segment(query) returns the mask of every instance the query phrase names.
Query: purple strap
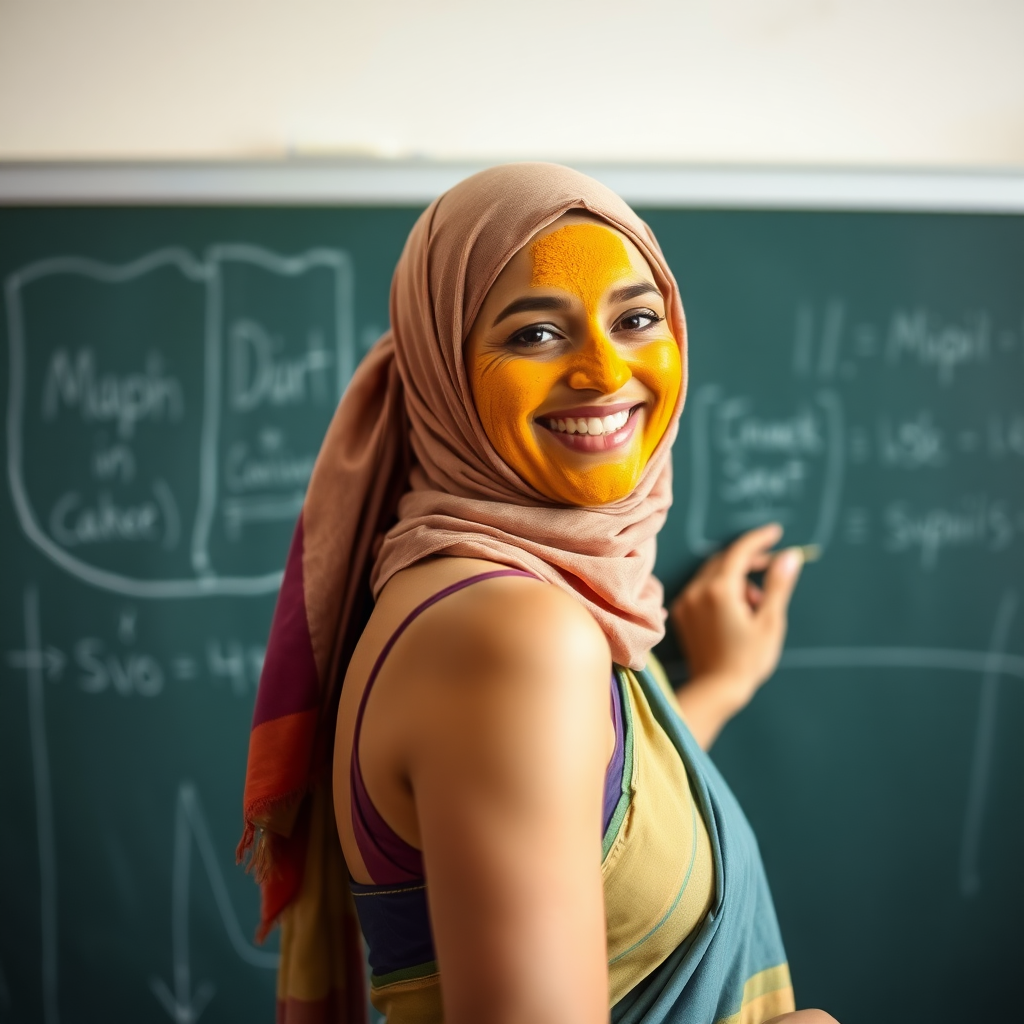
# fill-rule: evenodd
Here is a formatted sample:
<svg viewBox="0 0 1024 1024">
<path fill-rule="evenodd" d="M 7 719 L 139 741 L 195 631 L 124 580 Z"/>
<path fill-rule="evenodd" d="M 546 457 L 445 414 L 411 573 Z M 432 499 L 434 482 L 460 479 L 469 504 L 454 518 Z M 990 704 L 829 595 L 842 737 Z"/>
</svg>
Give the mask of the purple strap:
<svg viewBox="0 0 1024 1024">
<path fill-rule="evenodd" d="M 613 670 L 611 681 L 611 714 L 615 732 L 615 743 L 611 759 L 606 769 L 604 790 L 602 836 L 607 831 L 622 793 L 623 774 L 625 769 L 625 731 L 623 717 L 622 698 Z"/>
<path fill-rule="evenodd" d="M 424 874 L 421 853 L 398 836 L 380 815 L 369 796 L 362 775 L 358 757 L 358 747 L 364 712 L 368 697 L 382 666 L 397 640 L 420 614 L 443 599 L 477 582 L 507 576 L 521 576 L 537 580 L 537 576 L 522 570 L 510 569 L 494 570 L 461 580 L 432 595 L 411 611 L 393 633 L 381 650 L 371 671 L 358 708 L 353 740 L 350 779 L 352 799 L 352 821 L 355 838 L 367 870 L 376 884 L 394 884 L 422 881 Z"/>
</svg>

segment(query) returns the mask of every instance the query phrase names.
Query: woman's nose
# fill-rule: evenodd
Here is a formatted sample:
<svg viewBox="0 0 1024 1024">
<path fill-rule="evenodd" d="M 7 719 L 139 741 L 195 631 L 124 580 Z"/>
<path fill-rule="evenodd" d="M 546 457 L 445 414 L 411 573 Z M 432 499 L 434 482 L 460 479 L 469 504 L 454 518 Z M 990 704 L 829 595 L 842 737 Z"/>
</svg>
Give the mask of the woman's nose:
<svg viewBox="0 0 1024 1024">
<path fill-rule="evenodd" d="M 632 376 L 628 364 L 622 359 L 614 345 L 603 331 L 594 330 L 583 347 L 579 352 L 568 380 L 569 386 L 576 390 L 594 390 L 604 394 L 611 394 L 619 390 Z"/>
</svg>

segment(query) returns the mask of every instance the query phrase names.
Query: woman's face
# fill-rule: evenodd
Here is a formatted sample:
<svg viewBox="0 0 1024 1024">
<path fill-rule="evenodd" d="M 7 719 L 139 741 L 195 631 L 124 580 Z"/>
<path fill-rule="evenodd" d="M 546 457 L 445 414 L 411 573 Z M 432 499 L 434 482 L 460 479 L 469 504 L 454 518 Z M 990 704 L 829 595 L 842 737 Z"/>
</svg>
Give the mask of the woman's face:
<svg viewBox="0 0 1024 1024">
<path fill-rule="evenodd" d="M 466 342 L 465 357 L 475 405 L 488 438 L 502 459 L 529 484 L 553 501 L 578 506 L 601 506 L 630 494 L 670 421 L 680 392 L 682 372 L 679 347 L 667 324 L 665 303 L 645 259 L 627 238 L 608 225 L 571 213 L 536 234 L 506 265 L 487 295 Z"/>
</svg>

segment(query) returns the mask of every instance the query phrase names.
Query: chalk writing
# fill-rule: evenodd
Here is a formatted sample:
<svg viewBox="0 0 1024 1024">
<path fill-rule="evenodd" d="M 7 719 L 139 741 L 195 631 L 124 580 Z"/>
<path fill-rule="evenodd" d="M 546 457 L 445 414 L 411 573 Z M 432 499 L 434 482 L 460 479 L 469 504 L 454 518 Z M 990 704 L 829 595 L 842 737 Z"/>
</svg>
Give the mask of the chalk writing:
<svg viewBox="0 0 1024 1024">
<path fill-rule="evenodd" d="M 155 697 L 163 691 L 165 678 L 163 670 L 157 660 L 150 655 L 133 652 L 125 656 L 108 652 L 103 641 L 97 638 L 84 638 L 76 643 L 74 649 L 74 660 L 81 673 L 77 682 L 82 691 L 89 694 L 100 694 L 109 690 L 121 696 Z"/>
<path fill-rule="evenodd" d="M 801 402 L 794 408 L 771 412 L 757 408 L 749 395 L 726 396 L 716 385 L 700 389 L 693 402 L 691 499 L 688 520 L 688 535 L 691 547 L 701 553 L 712 547 L 707 535 L 708 523 L 721 522 L 730 532 L 774 519 L 790 526 L 808 543 L 822 543 L 830 537 L 835 521 L 842 484 L 845 445 L 842 408 L 837 396 L 828 390 L 818 393 L 813 402 Z"/>
<path fill-rule="evenodd" d="M 272 428 L 266 428 L 259 433 L 254 445 L 247 441 L 234 442 L 228 449 L 225 468 L 227 489 L 233 492 L 250 492 L 278 488 L 304 488 L 310 477 L 315 459 L 315 453 L 298 456 L 291 454 L 287 449 L 282 432 Z"/>
<path fill-rule="evenodd" d="M 6 662 L 14 668 L 38 670 L 48 681 L 60 682 L 70 666 L 76 691 L 89 696 L 109 695 L 126 698 L 158 698 L 168 693 L 168 683 L 207 683 L 217 688 L 226 683 L 228 694 L 249 700 L 256 691 L 266 649 L 262 644 L 243 642 L 236 638 L 209 638 L 204 647 L 205 658 L 183 652 L 171 656 L 135 648 L 134 615 L 127 619 L 123 613 L 119 619 L 116 641 L 94 635 L 81 637 L 70 644 L 70 655 L 52 644 L 37 650 L 8 652 Z"/>
<path fill-rule="evenodd" d="M 220 863 L 194 785 L 183 781 L 179 787 L 176 807 L 171 888 L 172 909 L 171 932 L 173 990 L 158 974 L 150 977 L 150 989 L 164 1010 L 175 1024 L 195 1024 L 216 992 L 216 987 L 207 980 L 192 990 L 189 913 L 191 881 L 191 849 L 194 842 L 200 854 L 201 863 L 212 890 L 221 922 L 236 955 L 244 962 L 254 967 L 274 970 L 279 964 L 278 954 L 255 948 L 246 940 L 226 887 Z"/>
<path fill-rule="evenodd" d="M 64 495 L 55 503 L 49 518 L 50 531 L 53 537 L 66 547 L 114 541 L 147 541 L 158 543 L 163 539 L 165 546 L 172 546 L 177 538 L 162 526 L 165 520 L 169 526 L 173 519 L 162 514 L 160 501 L 155 498 L 130 505 L 119 505 L 109 492 L 101 491 L 95 495 L 93 503 L 88 506 L 80 492 L 71 492 Z M 163 491 L 165 499 L 171 492 Z"/>
<path fill-rule="evenodd" d="M 913 553 L 917 569 L 932 572 L 950 548 L 967 548 L 997 554 L 1007 549 L 1024 530 L 1024 511 L 1002 499 L 976 473 L 982 463 L 1024 459 L 1024 411 L 997 404 L 981 416 L 976 401 L 950 402 L 950 389 L 980 386 L 979 372 L 1020 376 L 1016 358 L 1021 349 L 1018 326 L 978 307 L 943 313 L 921 305 L 900 305 L 869 318 L 857 315 L 847 300 L 833 296 L 819 305 L 803 301 L 796 307 L 792 345 L 793 395 L 729 393 L 721 384 L 703 384 L 692 397 L 684 427 L 690 434 L 690 482 L 686 538 L 693 553 L 704 554 L 740 530 L 773 519 L 783 523 L 792 541 L 827 543 L 839 523 L 836 539 L 847 545 L 870 546 L 895 557 Z M 933 483 L 959 478 L 971 466 L 977 479 L 970 493 L 950 497 L 946 486 L 940 500 L 911 499 L 902 483 L 911 473 Z M 908 372 L 915 374 L 913 407 L 903 407 L 900 399 Z M 853 506 L 842 509 L 843 481 L 852 477 Z M 809 394 L 807 385 L 813 380 L 832 382 L 826 390 Z M 855 494 L 866 486 L 864 493 L 882 496 L 866 503 Z M 884 469 L 885 477 L 863 475 Z"/>
<path fill-rule="evenodd" d="M 101 434 L 97 439 L 97 448 L 92 457 L 92 476 L 99 481 L 116 481 L 122 483 L 129 483 L 136 477 L 136 459 L 133 450 L 128 444 L 119 442 L 112 445 L 107 444 L 105 437 Z"/>
<path fill-rule="evenodd" d="M 330 393 L 324 385 L 323 372 L 331 367 L 331 354 L 324 346 L 320 332 L 310 333 L 307 353 L 293 359 L 276 359 L 284 344 L 279 337 L 271 337 L 261 325 L 249 320 L 240 320 L 232 325 L 228 337 L 229 359 L 229 401 L 234 410 L 248 412 L 265 403 L 278 406 L 305 402 L 310 396 L 324 402 Z"/>
<path fill-rule="evenodd" d="M 275 591 L 281 579 L 281 561 L 324 431 L 354 364 L 351 269 L 347 253 L 319 248 L 297 256 L 280 256 L 252 245 L 214 245 L 202 261 L 179 249 L 162 249 L 120 266 L 71 256 L 44 260 L 18 270 L 5 281 L 11 328 L 8 472 L 16 515 L 26 537 L 58 566 L 89 585 L 135 597 L 211 597 L 220 594 L 257 595 Z M 68 328 L 39 312 L 35 289 L 45 286 L 49 304 L 66 289 L 73 331 L 89 343 L 68 343 Z M 33 473 L 25 452 L 35 460 L 57 460 L 68 468 L 62 475 Z M 158 294 L 177 315 L 173 327 L 152 299 Z M 239 548 L 252 534 L 258 539 L 256 558 Z M 188 375 L 189 366 L 201 369 L 198 379 Z"/>
<path fill-rule="evenodd" d="M 987 439 L 990 452 L 994 457 L 1014 456 L 1024 458 L 1024 415 L 1016 414 L 1007 416 L 993 415 L 988 419 Z"/>
<path fill-rule="evenodd" d="M 43 636 L 35 588 L 24 594 L 24 629 L 3 656 L 27 727 L 39 862 L 27 935 L 36 934 L 41 1019 L 102 1016 L 105 1008 L 79 1007 L 62 957 L 76 955 L 69 906 L 56 904 L 71 873 L 67 808 L 76 755 L 96 756 L 95 734 L 114 746 L 114 770 L 153 771 L 140 797 L 167 811 L 163 829 L 142 831 L 148 848 L 99 858 L 130 875 L 145 856 L 161 873 L 149 890 L 172 905 L 123 930 L 130 943 L 165 921 L 157 956 L 143 941 L 128 984 L 142 983 L 150 1011 L 184 1024 L 230 1012 L 224 957 L 263 970 L 277 959 L 248 941 L 257 895 L 240 884 L 229 900 L 239 777 L 221 771 L 221 748 L 210 781 L 190 782 L 200 739 L 241 755 L 265 653 L 263 643 L 293 524 L 302 506 L 321 438 L 354 363 L 386 329 L 386 319 L 353 330 L 352 266 L 341 250 L 308 248 L 291 255 L 235 243 L 196 254 L 164 248 L 122 265 L 64 256 L 23 267 L 6 280 L 8 356 L 7 470 L 14 513 L 63 609 L 59 630 Z M 676 500 L 684 518 L 682 535 L 694 554 L 706 555 L 746 527 L 775 517 L 786 524 L 788 541 L 834 547 L 796 594 L 793 637 L 812 594 L 825 647 L 794 645 L 783 654 L 782 671 L 812 670 L 824 685 L 858 686 L 878 669 L 886 688 L 910 676 L 927 700 L 948 698 L 931 680 L 960 675 L 973 693 L 963 721 L 976 732 L 964 811 L 961 861 L 947 872 L 954 896 L 972 897 L 995 869 L 988 853 L 1003 735 L 1001 692 L 1024 679 L 1016 587 L 991 582 L 1018 570 L 1024 545 L 1024 399 L 1024 320 L 1012 302 L 961 301 L 935 287 L 860 289 L 860 278 L 780 301 L 783 279 L 764 307 L 764 333 L 733 340 L 694 302 L 694 374 L 677 452 Z M 61 722 L 52 794 L 44 696 Z M 925 594 L 934 615 L 905 626 L 898 605 Z M 99 849 L 115 848 L 125 837 L 96 833 Z M 680 542 L 665 530 L 662 550 L 674 558 Z M 88 587 L 119 595 L 98 603 L 98 619 Z M 99 732 L 75 734 L 77 713 Z M 135 813 L 129 786 L 117 794 Z M 707 355 L 720 340 L 725 359 Z"/>
<path fill-rule="evenodd" d="M 885 465 L 910 469 L 925 467 L 940 467 L 946 463 L 945 441 L 943 433 L 935 424 L 931 413 L 926 410 L 912 418 L 895 422 L 885 415 L 878 419 L 878 445 L 881 461 Z"/>
<path fill-rule="evenodd" d="M 109 371 L 98 374 L 95 367 L 96 357 L 92 348 L 82 348 L 72 357 L 66 349 L 58 349 L 51 357 L 43 390 L 42 413 L 44 420 L 54 420 L 63 408 L 76 410 L 84 423 L 115 423 L 120 436 L 126 440 L 132 437 L 139 422 L 149 420 L 173 422 L 181 419 L 185 411 L 182 387 L 177 379 L 164 373 L 160 353 L 150 352 L 142 371 L 120 375 Z"/>
<path fill-rule="evenodd" d="M 898 311 L 893 315 L 887 342 L 886 355 L 889 363 L 898 364 L 905 360 L 915 361 L 923 367 L 934 369 L 943 385 L 952 384 L 959 368 L 970 363 L 982 364 L 988 361 L 991 348 L 989 317 L 982 313 L 967 315 L 961 323 L 942 321 L 922 308 L 908 311 Z"/>
<path fill-rule="evenodd" d="M 917 551 L 922 569 L 934 569 L 941 553 L 948 548 L 976 547 L 993 552 L 1003 551 L 1013 542 L 1016 533 L 1014 513 L 1006 502 L 991 499 L 983 494 L 964 497 L 957 506 L 916 509 L 906 502 L 893 502 L 885 510 L 886 548 L 892 552 Z"/>
</svg>

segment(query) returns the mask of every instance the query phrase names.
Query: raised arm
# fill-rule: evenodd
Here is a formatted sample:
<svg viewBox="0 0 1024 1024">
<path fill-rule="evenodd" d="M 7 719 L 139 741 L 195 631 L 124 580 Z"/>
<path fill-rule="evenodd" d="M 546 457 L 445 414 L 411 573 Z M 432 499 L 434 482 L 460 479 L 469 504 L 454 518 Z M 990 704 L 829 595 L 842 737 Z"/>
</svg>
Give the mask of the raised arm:
<svg viewBox="0 0 1024 1024">
<path fill-rule="evenodd" d="M 503 580 L 477 586 L 462 599 L 450 601 L 416 651 L 422 683 L 404 717 L 419 724 L 409 744 L 408 778 L 413 792 L 425 862 L 436 951 L 442 977 L 445 1018 L 450 1024 L 486 1021 L 496 1024 L 594 1024 L 608 1020 L 608 990 L 601 868 L 601 792 L 614 737 L 609 713 L 610 655 L 605 638 L 585 609 L 554 588 L 529 580 Z"/>
</svg>

